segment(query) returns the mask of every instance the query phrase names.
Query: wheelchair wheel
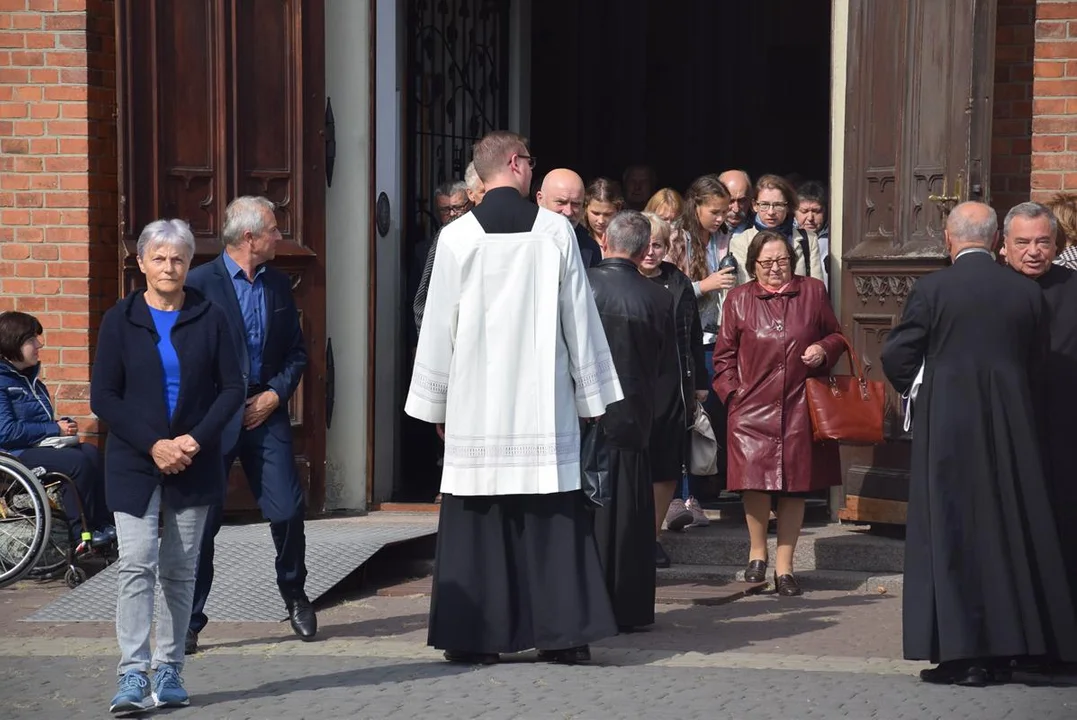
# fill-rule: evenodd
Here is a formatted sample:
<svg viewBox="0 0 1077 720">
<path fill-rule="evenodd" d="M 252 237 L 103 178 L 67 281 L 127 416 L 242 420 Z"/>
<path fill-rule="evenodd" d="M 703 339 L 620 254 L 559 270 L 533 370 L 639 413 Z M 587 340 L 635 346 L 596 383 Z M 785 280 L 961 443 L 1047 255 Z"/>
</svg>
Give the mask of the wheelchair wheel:
<svg viewBox="0 0 1077 720">
<path fill-rule="evenodd" d="M 80 567 L 72 566 L 66 571 L 64 579 L 66 584 L 69 588 L 73 589 L 87 580 L 87 572 Z"/>
<path fill-rule="evenodd" d="M 44 490 L 35 474 L 15 459 L 0 455 L 0 588 L 16 582 L 28 574 L 40 560 L 51 532 L 52 513 Z"/>
</svg>

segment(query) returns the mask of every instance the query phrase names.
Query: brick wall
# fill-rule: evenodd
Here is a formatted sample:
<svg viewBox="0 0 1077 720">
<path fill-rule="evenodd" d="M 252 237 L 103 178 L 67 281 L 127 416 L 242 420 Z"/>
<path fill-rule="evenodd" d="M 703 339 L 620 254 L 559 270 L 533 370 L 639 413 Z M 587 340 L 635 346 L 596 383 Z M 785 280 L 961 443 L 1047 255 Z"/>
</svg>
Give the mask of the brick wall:
<svg viewBox="0 0 1077 720">
<path fill-rule="evenodd" d="M 991 202 L 1001 216 L 1013 205 L 1028 199 L 1031 173 L 1031 135 L 1033 108 L 1033 75 L 1035 0 L 998 0 L 996 44 L 991 173 Z"/>
<path fill-rule="evenodd" d="M 45 328 L 44 377 L 57 401 L 58 413 L 79 418 L 82 429 L 94 435 L 98 429 L 89 409 L 89 377 L 94 335 L 101 315 L 117 298 L 117 176 L 115 122 L 115 38 L 112 0 L 0 0 L 0 310 L 17 309 L 37 315 Z"/>
<path fill-rule="evenodd" d="M 1032 135 L 1031 182 L 1033 199 L 1042 200 L 1060 190 L 1077 191 L 1077 1 L 1039 0 L 1036 5 Z"/>
</svg>

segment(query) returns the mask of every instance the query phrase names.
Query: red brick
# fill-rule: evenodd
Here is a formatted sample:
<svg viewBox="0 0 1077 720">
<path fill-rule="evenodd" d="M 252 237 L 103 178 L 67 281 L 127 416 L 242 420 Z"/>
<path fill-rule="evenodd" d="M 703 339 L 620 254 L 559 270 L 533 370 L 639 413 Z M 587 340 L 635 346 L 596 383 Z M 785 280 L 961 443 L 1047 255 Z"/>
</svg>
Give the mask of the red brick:
<svg viewBox="0 0 1077 720">
<path fill-rule="evenodd" d="M 52 245 L 48 245 L 41 244 L 32 246 L 31 254 L 34 259 L 39 260 L 50 261 L 59 259 L 60 254 L 58 246 Z"/>
<path fill-rule="evenodd" d="M 44 280 L 35 280 L 33 284 L 33 292 L 38 295 L 56 295 L 60 293 L 61 289 L 61 285 L 60 281 L 51 279 L 46 279 Z"/>
<path fill-rule="evenodd" d="M 30 49 L 42 49 L 40 50 L 53 49 L 56 47 L 56 35 L 52 33 L 42 32 L 24 33 L 25 48 Z"/>
<path fill-rule="evenodd" d="M 1061 78 L 1067 76 L 1067 63 L 1063 61 L 1037 61 L 1034 65 L 1034 73 L 1037 78 Z"/>
<path fill-rule="evenodd" d="M 1031 187 L 1034 189 L 1055 190 L 1061 189 L 1063 177 L 1061 173 L 1056 173 L 1036 172 L 1031 175 Z"/>
<path fill-rule="evenodd" d="M 29 225 L 31 221 L 31 215 L 29 211 L 25 210 L 16 210 L 6 209 L 0 211 L 0 224 L 8 226 Z"/>
<path fill-rule="evenodd" d="M 32 289 L 32 281 L 15 278 L 5 278 L 0 283 L 0 292 L 7 294 L 23 295 L 30 294 Z"/>
<path fill-rule="evenodd" d="M 1062 80 L 1036 80 L 1034 84 L 1034 92 L 1036 97 L 1069 96 L 1073 96 L 1077 95 L 1077 80 L 1064 79 Z"/>
<path fill-rule="evenodd" d="M 18 207 L 38 208 L 44 206 L 44 197 L 41 193 L 27 192 L 19 194 L 15 204 Z"/>
<path fill-rule="evenodd" d="M 39 243 L 43 241 L 44 237 L 44 232 L 43 228 L 37 227 L 20 227 L 16 229 L 16 237 L 20 242 L 35 243 Z"/>
<path fill-rule="evenodd" d="M 10 154 L 19 154 L 24 155 L 29 152 L 29 141 L 26 139 L 16 138 L 6 139 L 0 139 L 0 152 Z"/>
<path fill-rule="evenodd" d="M 1067 22 L 1052 22 L 1042 21 L 1035 24 L 1035 37 L 1038 39 L 1054 39 L 1067 37 Z"/>
<path fill-rule="evenodd" d="M 46 263 L 37 261 L 29 260 L 29 261 L 16 262 L 15 271 L 16 276 L 22 278 L 41 278 L 46 276 L 46 268 L 51 266 Z"/>
<path fill-rule="evenodd" d="M 38 119 L 54 119 L 60 117 L 61 106 L 57 103 L 46 103 L 36 102 L 30 104 L 30 117 Z"/>
<path fill-rule="evenodd" d="M 30 257 L 30 246 L 23 244 L 4 243 L 3 245 L 0 245 L 0 258 L 7 260 L 23 260 Z"/>
<path fill-rule="evenodd" d="M 43 16 L 35 13 L 13 13 L 7 16 L 11 22 L 10 27 L 16 30 L 33 30 L 43 28 Z"/>
<path fill-rule="evenodd" d="M 1032 166 L 1033 170 L 1077 170 L 1077 153 L 1053 153 L 1034 155 L 1032 159 Z"/>
<path fill-rule="evenodd" d="M 1077 42 L 1069 41 L 1057 41 L 1053 42 L 1036 42 L 1036 59 L 1059 58 L 1077 58 Z"/>
<path fill-rule="evenodd" d="M 47 315 L 43 314 L 46 308 L 44 298 L 40 298 L 31 296 L 24 296 L 16 298 L 16 309 L 23 312 L 34 313 L 42 323 L 43 327 L 59 327 L 58 322 L 56 325 L 46 324 L 52 322 L 52 317 Z"/>
</svg>

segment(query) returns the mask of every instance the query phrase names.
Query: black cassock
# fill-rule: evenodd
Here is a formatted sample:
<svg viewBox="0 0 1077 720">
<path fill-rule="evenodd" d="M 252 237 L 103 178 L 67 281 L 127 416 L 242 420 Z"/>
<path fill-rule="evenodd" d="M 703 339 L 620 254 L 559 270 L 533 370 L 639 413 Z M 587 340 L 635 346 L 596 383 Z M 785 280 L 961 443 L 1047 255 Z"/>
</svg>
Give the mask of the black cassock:
<svg viewBox="0 0 1077 720">
<path fill-rule="evenodd" d="M 440 649 L 480 653 L 512 653 L 529 649 L 554 650 L 573 648 L 617 634 L 603 578 L 588 502 L 581 491 L 525 495 L 471 496 L 443 495 L 440 513 L 427 644 Z M 513 188 L 501 187 L 490 190 L 472 212 L 486 233 L 508 234 L 531 231 L 539 211 L 537 206 L 525 200 Z"/>
<path fill-rule="evenodd" d="M 653 624 L 656 585 L 654 503 L 648 448 L 656 411 L 656 387 L 669 387 L 679 392 L 679 375 L 672 294 L 641 275 L 631 260 L 605 259 L 587 272 L 625 398 L 609 407 L 601 423 L 610 457 L 612 501 L 595 512 L 595 533 L 617 624 L 625 628 Z"/>
<path fill-rule="evenodd" d="M 1054 510 L 1072 594 L 1077 595 L 1077 419 L 1077 309 L 1077 271 L 1058 265 L 1052 265 L 1049 271 L 1037 280 L 1043 290 L 1049 315 L 1050 345 L 1047 358 L 1044 427 L 1044 439 L 1046 443 L 1046 472 L 1051 490 Z"/>
<path fill-rule="evenodd" d="M 885 375 L 899 392 L 908 390 L 925 356 L 926 370 L 915 408 L 906 535 L 903 610 L 904 656 L 912 660 L 942 661 L 1048 655 L 1065 660 L 1077 659 L 1077 629 L 1042 461 L 1034 398 L 1046 356 L 1047 320 L 1043 296 L 1035 282 L 996 264 L 987 252 L 971 251 L 958 258 L 953 266 L 921 278 L 909 294 L 901 323 L 891 332 L 881 355 Z"/>
</svg>

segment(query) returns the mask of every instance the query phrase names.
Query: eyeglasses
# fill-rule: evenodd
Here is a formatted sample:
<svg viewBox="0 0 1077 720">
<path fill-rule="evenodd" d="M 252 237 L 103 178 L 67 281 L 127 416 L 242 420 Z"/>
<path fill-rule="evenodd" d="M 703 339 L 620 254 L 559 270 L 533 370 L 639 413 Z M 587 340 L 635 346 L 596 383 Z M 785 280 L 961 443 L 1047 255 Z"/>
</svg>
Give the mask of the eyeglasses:
<svg viewBox="0 0 1077 720">
<path fill-rule="evenodd" d="M 517 154 L 516 157 L 520 159 L 526 159 L 531 169 L 534 169 L 537 163 L 537 158 L 533 156 L 521 154 Z"/>
<path fill-rule="evenodd" d="M 471 202 L 466 202 L 462 204 L 456 205 L 439 206 L 438 211 L 443 214 L 452 214 L 461 215 L 467 212 L 471 206 Z"/>
<path fill-rule="evenodd" d="M 771 260 L 758 260 L 757 265 L 765 270 L 769 270 L 776 265 L 780 268 L 787 268 L 790 264 L 790 259 L 787 257 Z"/>
<path fill-rule="evenodd" d="M 761 211 L 779 210 L 783 210 L 789 207 L 789 203 L 785 202 L 758 202 L 757 204 Z"/>
</svg>

